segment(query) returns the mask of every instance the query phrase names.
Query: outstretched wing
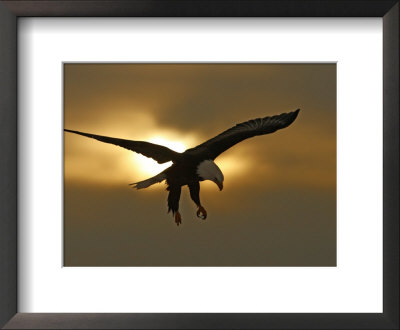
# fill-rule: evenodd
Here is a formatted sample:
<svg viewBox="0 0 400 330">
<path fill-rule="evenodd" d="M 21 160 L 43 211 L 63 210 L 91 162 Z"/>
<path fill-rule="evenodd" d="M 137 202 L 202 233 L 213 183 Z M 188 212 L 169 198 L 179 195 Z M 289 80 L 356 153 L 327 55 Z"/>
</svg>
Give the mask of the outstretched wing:
<svg viewBox="0 0 400 330">
<path fill-rule="evenodd" d="M 205 142 L 194 148 L 185 151 L 190 154 L 203 156 L 205 158 L 213 160 L 222 153 L 236 144 L 246 139 L 259 135 L 269 134 L 288 126 L 295 120 L 300 110 L 299 108 L 298 110 L 288 113 L 283 113 L 279 115 L 271 116 L 251 120 L 236 125 L 213 138 Z"/>
<path fill-rule="evenodd" d="M 76 131 L 72 130 L 64 129 L 64 131 L 77 134 L 98 140 L 99 141 L 116 145 L 154 159 L 159 163 L 163 163 L 176 160 L 180 154 L 166 147 L 151 143 L 142 141 L 135 141 L 116 138 L 98 135 Z"/>
</svg>

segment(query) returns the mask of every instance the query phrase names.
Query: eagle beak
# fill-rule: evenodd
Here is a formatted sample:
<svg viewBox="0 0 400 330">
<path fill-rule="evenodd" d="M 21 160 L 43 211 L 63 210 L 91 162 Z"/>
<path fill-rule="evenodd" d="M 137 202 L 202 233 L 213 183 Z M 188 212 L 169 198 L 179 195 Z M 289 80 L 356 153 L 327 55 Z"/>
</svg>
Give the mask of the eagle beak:
<svg viewBox="0 0 400 330">
<path fill-rule="evenodd" d="M 220 191 L 224 190 L 223 189 L 223 183 L 221 182 L 217 182 L 217 184 L 219 188 Z"/>
</svg>

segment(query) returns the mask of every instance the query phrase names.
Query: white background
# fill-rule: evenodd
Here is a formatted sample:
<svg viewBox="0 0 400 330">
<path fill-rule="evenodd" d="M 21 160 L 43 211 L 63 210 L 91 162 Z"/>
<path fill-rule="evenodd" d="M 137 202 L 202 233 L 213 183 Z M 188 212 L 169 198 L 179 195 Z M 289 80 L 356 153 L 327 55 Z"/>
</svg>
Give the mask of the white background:
<svg viewBox="0 0 400 330">
<path fill-rule="evenodd" d="M 376 19 L 170 19 L 136 19 L 19 18 L 19 224 L 19 312 L 382 312 L 382 19 Z M 101 62 L 239 62 L 337 62 L 338 85 L 337 138 L 337 206 L 338 260 L 337 267 L 326 267 L 192 268 L 134 268 L 62 268 L 62 190 L 63 167 L 62 148 L 63 138 L 62 61 Z"/>
</svg>

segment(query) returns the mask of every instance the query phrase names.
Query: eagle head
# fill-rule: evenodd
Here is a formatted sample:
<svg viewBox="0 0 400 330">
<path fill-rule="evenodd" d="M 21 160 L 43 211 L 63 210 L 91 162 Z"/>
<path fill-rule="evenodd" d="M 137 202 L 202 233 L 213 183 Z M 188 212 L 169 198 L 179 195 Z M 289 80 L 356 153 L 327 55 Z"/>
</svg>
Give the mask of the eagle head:
<svg viewBox="0 0 400 330">
<path fill-rule="evenodd" d="M 217 184 L 217 185 L 221 191 L 223 189 L 223 185 L 224 177 L 222 172 L 218 166 L 211 160 L 205 160 L 198 164 L 197 171 L 198 176 L 204 180 L 208 180 L 212 181 Z"/>
</svg>

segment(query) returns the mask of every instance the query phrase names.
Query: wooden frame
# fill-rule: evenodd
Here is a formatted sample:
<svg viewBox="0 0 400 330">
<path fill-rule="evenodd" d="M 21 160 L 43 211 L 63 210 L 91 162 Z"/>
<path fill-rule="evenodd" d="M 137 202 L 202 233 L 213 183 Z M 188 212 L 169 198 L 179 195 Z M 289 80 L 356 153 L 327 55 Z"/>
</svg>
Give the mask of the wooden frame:
<svg viewBox="0 0 400 330">
<path fill-rule="evenodd" d="M 179 328 L 292 329 L 399 329 L 399 324 L 399 0 L 349 0 L 345 1 L 317 0 L 229 0 L 225 1 L 197 0 L 150 0 L 34 1 L 10 1 L 2 0 L 0 5 L 0 220 L 0 325 L 6 328 L 49 328 L 53 329 L 66 328 L 120 329 L 143 328 Z M 384 309 L 382 314 L 108 314 L 25 314 L 17 312 L 17 165 L 17 18 L 24 16 L 118 16 L 141 17 L 383 17 L 384 99 L 383 109 L 384 133 L 384 199 L 383 204 L 384 260 Z"/>
</svg>

